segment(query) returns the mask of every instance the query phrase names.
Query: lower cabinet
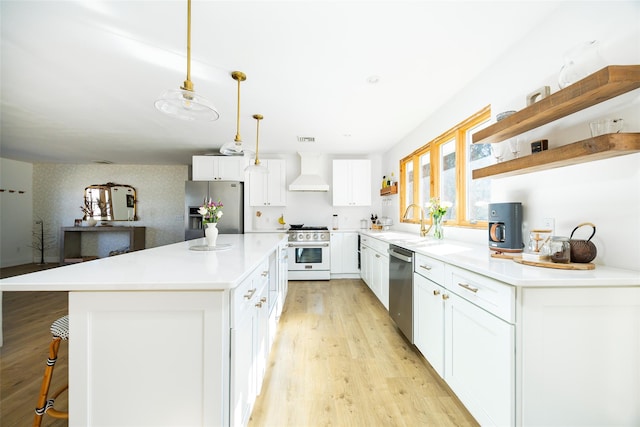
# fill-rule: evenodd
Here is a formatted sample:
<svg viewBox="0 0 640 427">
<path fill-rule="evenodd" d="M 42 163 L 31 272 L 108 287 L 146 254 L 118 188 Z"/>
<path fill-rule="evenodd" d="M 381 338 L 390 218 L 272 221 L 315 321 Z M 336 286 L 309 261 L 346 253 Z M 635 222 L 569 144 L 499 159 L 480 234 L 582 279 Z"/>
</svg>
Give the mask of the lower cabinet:
<svg viewBox="0 0 640 427">
<path fill-rule="evenodd" d="M 454 392 L 480 424 L 484 426 L 508 426 L 515 424 L 515 357 L 514 326 L 496 317 L 453 293 L 449 293 L 449 297 L 444 305 L 445 380 Z"/>
<path fill-rule="evenodd" d="M 268 348 L 269 331 L 268 327 L 269 323 L 268 296 L 269 266 L 268 261 L 259 267 L 232 292 L 231 319 L 230 405 L 230 426 L 247 426 L 255 399 L 260 390 L 265 373 Z"/>
<path fill-rule="evenodd" d="M 444 308 L 445 300 L 442 298 L 448 298 L 445 289 L 441 286 L 418 274 L 414 274 L 414 343 L 423 355 L 429 362 L 436 372 L 442 377 L 444 377 Z"/>
<path fill-rule="evenodd" d="M 447 383 L 476 420 L 483 426 L 510 426 L 515 424 L 515 297 L 513 287 L 467 270 L 458 268 L 416 253 L 414 280 L 414 343 L 436 371 Z"/>
<path fill-rule="evenodd" d="M 388 311 L 389 305 L 389 256 L 387 251 L 389 246 L 388 243 L 366 236 L 361 236 L 361 244 L 360 248 L 361 256 L 361 278 L 369 287 Z"/>
<path fill-rule="evenodd" d="M 331 256 L 330 262 L 331 266 L 331 273 L 332 277 L 340 278 L 341 274 L 344 277 L 354 277 L 348 275 L 356 275 L 360 272 L 358 264 L 358 232 L 331 232 L 330 235 L 331 248 L 330 252 Z"/>
</svg>

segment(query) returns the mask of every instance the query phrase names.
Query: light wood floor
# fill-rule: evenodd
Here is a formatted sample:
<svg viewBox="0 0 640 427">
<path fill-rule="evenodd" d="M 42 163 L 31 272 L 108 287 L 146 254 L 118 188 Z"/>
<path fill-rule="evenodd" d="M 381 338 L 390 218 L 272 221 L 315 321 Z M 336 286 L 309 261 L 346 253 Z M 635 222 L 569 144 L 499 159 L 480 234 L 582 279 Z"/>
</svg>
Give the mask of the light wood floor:
<svg viewBox="0 0 640 427">
<path fill-rule="evenodd" d="M 361 280 L 335 280 L 328 282 L 289 282 L 289 292 L 271 354 L 263 388 L 254 408 L 249 427 L 284 426 L 477 426 L 475 421 L 416 349 L 401 336 L 383 306 Z"/>
<path fill-rule="evenodd" d="M 477 424 L 415 348 L 402 338 L 384 308 L 361 280 L 334 280 L 327 282 L 289 282 L 289 293 L 279 325 L 261 394 L 258 398 L 248 427 L 376 426 L 477 426 Z M 51 336 L 49 329 L 51 322 L 67 313 L 67 292 L 3 292 L 4 345 L 0 350 L 0 427 L 31 426 Z M 51 389 L 55 390 L 67 381 L 67 342 L 62 343 Z M 69 422 L 44 416 L 43 426 L 67 426 Z M 55 403 L 63 409 L 67 404 L 65 392 Z M 0 276 L 7 277 L 17 270 L 1 269 Z"/>
<path fill-rule="evenodd" d="M 4 344 L 0 349 L 0 427 L 22 427 L 32 425 L 34 414 L 48 353 L 48 347 L 51 340 L 50 325 L 54 321 L 68 312 L 67 292 L 3 292 L 3 320 Z M 59 350 L 58 360 L 55 366 L 51 388 L 52 392 L 68 382 L 68 343 L 63 340 Z M 56 263 L 43 266 L 30 265 L 0 269 L 0 274 L 2 278 L 30 272 L 45 268 L 57 267 Z M 57 420 L 45 415 L 41 426 L 68 426 L 68 420 Z M 56 401 L 56 408 L 67 409 L 67 394 L 63 393 Z"/>
</svg>

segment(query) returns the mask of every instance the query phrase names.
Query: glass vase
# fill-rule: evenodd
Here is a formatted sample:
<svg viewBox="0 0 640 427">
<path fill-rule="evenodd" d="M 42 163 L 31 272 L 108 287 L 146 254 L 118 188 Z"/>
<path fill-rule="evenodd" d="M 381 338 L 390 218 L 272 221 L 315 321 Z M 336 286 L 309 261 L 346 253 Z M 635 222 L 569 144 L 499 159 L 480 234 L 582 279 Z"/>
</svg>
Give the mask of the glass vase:
<svg viewBox="0 0 640 427">
<path fill-rule="evenodd" d="M 219 231 L 217 228 L 217 223 L 206 223 L 205 234 L 205 238 L 207 246 L 211 247 L 215 247 L 216 245 L 218 235 Z"/>
<path fill-rule="evenodd" d="M 440 240 L 444 238 L 442 222 L 442 216 L 433 216 L 432 219 L 433 217 L 434 238 Z"/>
</svg>

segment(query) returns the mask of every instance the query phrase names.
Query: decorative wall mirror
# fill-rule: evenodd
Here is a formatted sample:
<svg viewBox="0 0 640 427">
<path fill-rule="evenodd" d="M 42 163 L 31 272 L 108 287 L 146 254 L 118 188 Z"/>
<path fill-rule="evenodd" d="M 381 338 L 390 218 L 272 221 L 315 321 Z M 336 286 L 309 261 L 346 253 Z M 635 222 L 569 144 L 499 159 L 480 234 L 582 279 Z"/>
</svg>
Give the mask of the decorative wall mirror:
<svg viewBox="0 0 640 427">
<path fill-rule="evenodd" d="M 137 201 L 135 188 L 129 185 L 122 185 L 110 183 L 99 185 L 92 185 L 85 188 L 84 201 L 84 205 L 83 209 L 85 213 L 84 220 L 92 219 L 106 221 L 119 221 L 138 220 L 136 207 Z"/>
</svg>

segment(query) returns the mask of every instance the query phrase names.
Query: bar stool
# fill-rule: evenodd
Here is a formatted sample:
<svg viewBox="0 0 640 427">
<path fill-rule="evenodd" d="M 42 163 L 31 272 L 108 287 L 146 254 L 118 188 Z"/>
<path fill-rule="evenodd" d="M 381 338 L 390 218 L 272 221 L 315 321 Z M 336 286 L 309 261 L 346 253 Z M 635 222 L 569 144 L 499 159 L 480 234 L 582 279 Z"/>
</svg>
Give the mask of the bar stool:
<svg viewBox="0 0 640 427">
<path fill-rule="evenodd" d="M 40 427 L 44 413 L 54 418 L 61 419 L 68 419 L 68 412 L 59 411 L 53 408 L 55 399 L 63 392 L 68 389 L 68 384 L 56 391 L 50 399 L 47 399 L 53 374 L 53 370 L 57 359 L 58 350 L 61 340 L 68 340 L 69 334 L 68 316 L 65 315 L 53 322 L 50 329 L 53 336 L 49 349 L 49 354 L 38 401 L 35 411 L 35 415 L 33 427 Z"/>
</svg>

